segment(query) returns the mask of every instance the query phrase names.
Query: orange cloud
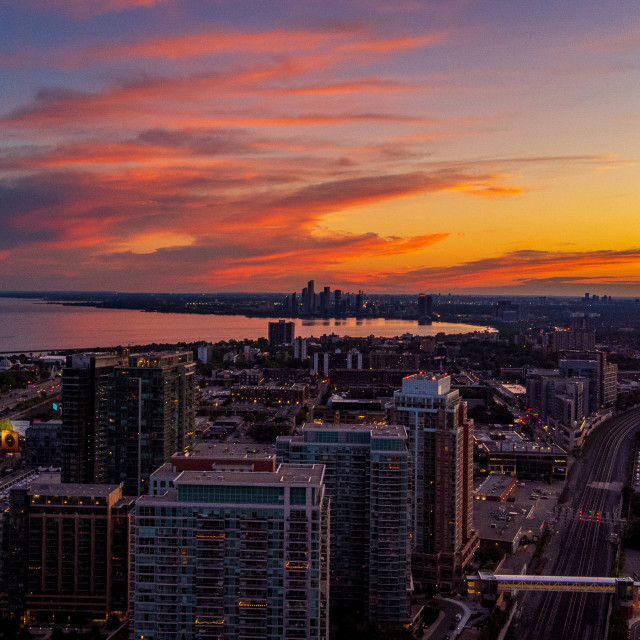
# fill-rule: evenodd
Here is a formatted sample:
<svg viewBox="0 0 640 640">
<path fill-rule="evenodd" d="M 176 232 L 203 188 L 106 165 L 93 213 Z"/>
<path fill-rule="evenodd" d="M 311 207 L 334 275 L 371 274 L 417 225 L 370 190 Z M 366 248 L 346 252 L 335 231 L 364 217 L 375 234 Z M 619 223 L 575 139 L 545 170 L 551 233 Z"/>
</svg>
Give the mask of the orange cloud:
<svg viewBox="0 0 640 640">
<path fill-rule="evenodd" d="M 324 60 L 324 65 L 350 57 L 371 54 L 387 54 L 440 45 L 446 40 L 446 34 L 442 32 L 412 36 L 402 36 L 390 38 L 378 38 L 355 27 L 343 27 L 329 30 L 313 29 L 277 29 L 266 31 L 242 31 L 214 30 L 161 37 L 141 38 L 133 42 L 108 42 L 81 49 L 67 46 L 51 51 L 40 51 L 36 49 L 22 49 L 19 53 L 0 56 L 0 62 L 8 66 L 22 67 L 36 65 L 54 66 L 63 69 L 70 70 L 108 61 L 129 60 L 136 58 L 143 60 L 159 59 L 172 60 L 186 59 L 204 56 L 238 54 L 292 56 L 296 52 L 300 58 L 301 52 L 314 53 L 315 60 Z"/>
<path fill-rule="evenodd" d="M 314 260 L 312 256 L 299 260 L 296 256 L 297 273 L 300 278 L 314 275 L 336 286 L 363 286 L 372 292 L 405 292 L 432 287 L 451 289 L 459 291 L 493 291 L 497 293 L 502 289 L 529 291 L 537 289 L 544 292 L 546 287 L 567 284 L 605 284 L 615 286 L 640 285 L 640 275 L 619 277 L 604 274 L 596 275 L 587 273 L 579 274 L 585 268 L 597 268 L 606 271 L 617 265 L 637 265 L 640 258 L 640 248 L 617 252 L 556 253 L 538 252 L 516 252 L 491 259 L 476 261 L 449 268 L 408 269 L 401 272 L 388 273 L 383 270 L 379 261 L 375 261 L 376 267 L 365 269 L 354 269 L 351 265 L 348 271 L 342 270 L 340 264 L 351 260 L 330 260 L 328 265 L 323 259 Z M 203 283 L 213 287 L 232 287 L 243 281 L 259 283 L 267 283 L 290 277 L 289 261 L 277 261 L 272 264 L 249 264 L 225 266 L 193 277 L 192 281 Z M 369 255 L 363 243 L 361 258 Z M 535 266 L 535 260 L 540 260 L 545 266 Z"/>
<path fill-rule="evenodd" d="M 191 85 L 183 79 L 167 80 L 113 88 L 100 93 L 91 93 L 66 90 L 40 90 L 32 102 L 17 109 L 0 119 L 8 125 L 37 129 L 48 129 L 53 126 L 84 128 L 97 121 L 114 125 L 125 120 L 129 126 L 202 127 L 277 127 L 339 125 L 372 122 L 404 123 L 428 125 L 438 122 L 425 117 L 372 111 L 327 113 L 316 112 L 292 114 L 278 114 L 244 115 L 236 110 L 228 114 L 212 112 L 204 106 L 185 115 L 185 109 L 174 104 L 176 92 L 183 92 L 185 99 L 201 91 L 225 84 L 220 78 L 211 77 L 197 79 Z"/>
<path fill-rule="evenodd" d="M 393 93 L 417 89 L 414 85 L 403 84 L 389 79 L 382 79 L 374 77 L 369 77 L 354 81 L 348 81 L 314 85 L 308 86 L 300 86 L 281 89 L 256 89 L 253 93 L 266 96 L 315 96 L 345 94 L 360 93 Z"/>
<path fill-rule="evenodd" d="M 264 32 L 248 32 L 211 31 L 204 33 L 192 33 L 184 35 L 161 38 L 152 38 L 129 44 L 125 43 L 109 43 L 93 47 L 89 50 L 82 52 L 83 62 L 111 59 L 127 59 L 132 57 L 177 59 L 220 53 L 238 52 L 259 53 L 290 53 L 294 51 L 305 51 L 314 50 L 345 38 L 351 34 L 339 31 L 291 30 L 278 29 Z"/>
<path fill-rule="evenodd" d="M 520 187 L 502 187 L 488 186 L 490 187 L 474 188 L 467 189 L 465 192 L 471 195 L 489 198 L 501 198 L 507 196 L 517 195 L 523 193 L 524 189 Z"/>
<path fill-rule="evenodd" d="M 545 281 L 551 278 L 570 279 L 580 278 L 586 280 L 608 278 L 613 282 L 620 281 L 619 277 L 606 274 L 617 267 L 627 265 L 637 269 L 640 264 L 640 248 L 631 248 L 626 250 L 616 251 L 605 250 L 580 252 L 553 252 L 538 250 L 522 250 L 444 268 L 437 267 L 410 269 L 405 271 L 385 274 L 380 273 L 375 276 L 376 283 L 384 289 L 400 279 L 409 286 L 417 286 L 421 283 L 432 282 L 444 287 L 460 290 L 491 288 L 497 289 L 508 286 L 529 286 L 539 281 Z M 636 277 L 640 281 L 640 272 Z"/>
<path fill-rule="evenodd" d="M 373 39 L 364 41 L 351 43 L 342 48 L 346 51 L 360 51 L 385 52 L 420 48 L 442 44 L 447 38 L 446 32 L 439 32 L 417 36 L 402 36 L 393 38 L 376 40 Z"/>
</svg>

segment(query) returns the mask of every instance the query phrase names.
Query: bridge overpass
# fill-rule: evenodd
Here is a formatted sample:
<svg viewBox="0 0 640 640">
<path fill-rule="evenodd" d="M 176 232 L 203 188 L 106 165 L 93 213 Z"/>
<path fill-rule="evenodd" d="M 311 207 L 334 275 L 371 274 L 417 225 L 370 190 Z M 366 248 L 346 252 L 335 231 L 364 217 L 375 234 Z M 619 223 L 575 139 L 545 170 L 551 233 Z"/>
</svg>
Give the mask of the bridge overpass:
<svg viewBox="0 0 640 640">
<path fill-rule="evenodd" d="M 478 599 L 495 599 L 501 591 L 541 591 L 607 593 L 614 595 L 617 606 L 628 608 L 629 617 L 633 610 L 640 608 L 640 583 L 629 577 L 621 578 L 584 576 L 522 575 L 495 574 L 488 572 L 480 572 L 474 576 L 467 576 L 467 594 Z"/>
</svg>

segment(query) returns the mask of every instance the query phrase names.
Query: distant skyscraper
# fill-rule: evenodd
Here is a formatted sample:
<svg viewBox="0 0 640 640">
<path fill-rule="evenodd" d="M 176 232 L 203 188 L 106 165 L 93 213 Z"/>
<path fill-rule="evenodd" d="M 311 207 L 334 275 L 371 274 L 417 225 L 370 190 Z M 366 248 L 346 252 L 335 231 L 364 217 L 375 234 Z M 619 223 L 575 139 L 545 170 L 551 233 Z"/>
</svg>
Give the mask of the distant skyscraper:
<svg viewBox="0 0 640 640">
<path fill-rule="evenodd" d="M 316 299 L 315 301 L 316 296 L 315 291 L 314 280 L 309 280 L 307 287 L 307 307 L 305 310 L 309 313 L 314 313 L 316 309 Z"/>
<path fill-rule="evenodd" d="M 192 639 L 259 640 L 328 640 L 328 534 L 329 502 L 325 495 L 323 483 L 324 465 L 281 465 L 275 472 L 187 471 L 175 474 L 170 488 L 162 488 L 158 494 L 141 497 L 136 503 L 133 637 L 160 640 Z"/>
<path fill-rule="evenodd" d="M 323 314 L 328 314 L 331 309 L 331 294 L 330 287 L 325 286 L 323 291 L 320 295 L 320 312 Z"/>
<path fill-rule="evenodd" d="M 406 623 L 409 618 L 410 561 L 408 499 L 408 456 L 406 448 L 406 433 L 404 427 L 390 426 L 324 424 L 320 426 L 306 424 L 301 436 L 277 438 L 277 462 L 325 464 L 326 468 L 324 479 L 327 495 L 331 500 L 331 526 L 330 597 L 332 606 L 344 606 L 359 612 L 369 619 L 386 623 Z"/>
<path fill-rule="evenodd" d="M 195 424 L 195 393 L 196 387 L 195 366 L 191 352 L 130 355 L 128 366 L 117 367 L 114 372 L 109 414 L 109 452 L 107 472 L 108 481 L 114 483 L 124 482 L 125 493 L 130 496 L 146 492 L 150 474 L 177 451 L 183 451 L 194 440 Z"/>
<path fill-rule="evenodd" d="M 466 414 L 466 403 L 461 400 L 458 390 L 451 390 L 451 378 L 447 375 L 417 375 L 409 376 L 402 381 L 402 389 L 395 392 L 391 421 L 405 426 L 409 437 L 409 451 L 412 458 L 412 476 L 410 480 L 412 499 L 412 532 L 414 544 L 413 567 L 414 581 L 423 588 L 429 585 L 451 588 L 463 581 L 464 571 L 478 545 L 478 534 L 472 529 L 473 427 Z"/>
<path fill-rule="evenodd" d="M 102 353 L 68 355 L 66 366 L 62 372 L 62 392 L 63 422 L 61 431 L 62 443 L 62 482 L 86 483 L 105 481 L 106 474 L 108 419 L 108 402 L 114 368 L 124 362 L 120 356 Z"/>
<path fill-rule="evenodd" d="M 418 298 L 418 317 L 431 317 L 432 313 L 432 303 L 433 299 L 431 295 L 420 294 Z"/>
<path fill-rule="evenodd" d="M 343 312 L 342 291 L 337 288 L 334 293 L 334 310 L 337 315 Z"/>
<path fill-rule="evenodd" d="M 288 345 L 293 344 L 295 335 L 295 322 L 280 320 L 277 322 L 268 322 L 268 341 L 271 346 Z"/>
</svg>

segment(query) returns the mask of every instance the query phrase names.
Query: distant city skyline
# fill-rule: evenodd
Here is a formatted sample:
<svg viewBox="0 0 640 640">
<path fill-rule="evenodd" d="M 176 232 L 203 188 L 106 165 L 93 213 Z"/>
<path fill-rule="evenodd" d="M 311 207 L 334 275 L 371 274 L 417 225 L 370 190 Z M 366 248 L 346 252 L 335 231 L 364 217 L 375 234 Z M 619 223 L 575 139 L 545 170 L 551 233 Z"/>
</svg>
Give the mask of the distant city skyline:
<svg viewBox="0 0 640 640">
<path fill-rule="evenodd" d="M 188 292 L 294 292 L 311 279 L 337 290 L 382 293 L 450 292 L 454 294 L 640 296 L 639 143 L 636 123 L 639 100 L 640 3 L 624 0 L 614 5 L 589 0 L 579 3 L 498 3 L 482 0 L 371 2 L 197 2 L 193 0 L 5 0 L 0 7 L 0 210 L 0 291 L 29 290 Z"/>
</svg>

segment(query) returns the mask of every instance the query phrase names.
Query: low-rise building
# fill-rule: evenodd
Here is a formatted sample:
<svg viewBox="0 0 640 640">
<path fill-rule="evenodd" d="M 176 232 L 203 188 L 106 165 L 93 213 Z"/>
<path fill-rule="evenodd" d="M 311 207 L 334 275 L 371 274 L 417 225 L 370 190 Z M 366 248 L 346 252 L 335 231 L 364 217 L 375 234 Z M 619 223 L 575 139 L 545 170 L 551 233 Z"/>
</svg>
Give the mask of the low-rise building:
<svg viewBox="0 0 640 640">
<path fill-rule="evenodd" d="M 354 424 L 377 423 L 384 423 L 386 420 L 386 411 L 382 401 L 379 399 L 352 399 L 334 395 L 328 401 L 326 407 L 322 407 L 318 406 L 314 407 L 314 420 L 320 420 L 333 423 Z M 391 397 L 387 402 L 391 402 Z"/>
<path fill-rule="evenodd" d="M 514 491 L 516 486 L 517 480 L 515 476 L 500 474 L 492 474 L 473 491 L 473 496 L 475 500 L 505 503 Z"/>
<path fill-rule="evenodd" d="M 178 452 L 172 455 L 169 465 L 177 472 L 192 470 L 197 470 L 201 471 L 234 468 L 240 470 L 272 472 L 276 471 L 275 454 L 272 446 L 223 442 L 201 442 L 196 445 L 192 451 L 186 453 Z"/>
<path fill-rule="evenodd" d="M 310 396 L 308 384 L 295 383 L 290 385 L 277 385 L 273 384 L 253 385 L 234 385 L 231 389 L 231 399 L 233 403 L 259 403 L 267 405 L 288 404 L 292 404 L 301 405 L 308 401 Z"/>
<path fill-rule="evenodd" d="M 367 369 L 352 369 L 340 368 L 331 370 L 330 377 L 331 389 L 337 393 L 349 391 L 353 397 L 364 397 L 389 396 L 402 385 L 402 380 L 410 375 L 415 374 L 415 370 Z"/>
<path fill-rule="evenodd" d="M 512 431 L 496 432 L 476 432 L 474 436 L 476 448 L 478 452 L 480 466 L 490 473 L 511 474 L 524 478 L 539 476 L 544 476 L 552 478 L 566 478 L 568 461 L 566 451 L 557 445 L 541 444 L 525 440 L 519 433 Z"/>
</svg>

